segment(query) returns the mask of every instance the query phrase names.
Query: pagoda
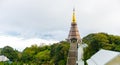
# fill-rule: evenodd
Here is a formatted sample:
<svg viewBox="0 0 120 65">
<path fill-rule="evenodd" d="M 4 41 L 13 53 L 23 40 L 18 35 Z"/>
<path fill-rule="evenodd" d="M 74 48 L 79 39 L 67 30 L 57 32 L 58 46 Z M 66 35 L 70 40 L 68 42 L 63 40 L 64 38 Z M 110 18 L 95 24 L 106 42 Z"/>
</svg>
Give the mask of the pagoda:
<svg viewBox="0 0 120 65">
<path fill-rule="evenodd" d="M 78 51 L 79 45 L 83 44 L 82 43 L 79 32 L 77 25 L 75 11 L 75 9 L 73 9 L 72 19 L 71 26 L 67 40 L 70 44 L 70 46 L 67 60 L 67 64 L 65 65 L 78 65 L 78 61 L 77 63 L 78 59 Z"/>
</svg>

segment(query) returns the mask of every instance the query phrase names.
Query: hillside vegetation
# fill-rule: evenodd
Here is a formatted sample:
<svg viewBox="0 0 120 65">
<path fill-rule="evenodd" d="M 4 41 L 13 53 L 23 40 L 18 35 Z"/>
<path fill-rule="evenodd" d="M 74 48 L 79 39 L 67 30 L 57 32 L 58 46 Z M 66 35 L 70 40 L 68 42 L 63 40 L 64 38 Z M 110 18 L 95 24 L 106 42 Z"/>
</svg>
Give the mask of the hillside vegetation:
<svg viewBox="0 0 120 65">
<path fill-rule="evenodd" d="M 94 54 L 101 49 L 103 49 L 115 51 L 119 51 L 120 53 L 120 36 L 110 35 L 106 33 L 92 33 L 94 34 L 90 34 L 83 38 L 83 42 L 87 44 L 89 46 L 85 48 L 84 51 L 84 61 L 86 61 L 88 59 Z"/>
<path fill-rule="evenodd" d="M 1 62 L 0 65 L 6 65 L 4 64 L 9 65 L 9 64 L 12 65 L 21 65 L 25 64 L 32 65 L 66 65 L 69 47 L 69 43 L 67 42 L 63 42 L 63 41 L 59 43 L 58 43 L 48 46 L 41 46 L 33 45 L 30 47 L 25 48 L 23 51 L 24 52 L 18 52 L 18 51 L 13 49 L 12 47 L 8 46 L 6 46 L 2 49 L 1 54 L 2 55 L 4 55 L 8 57 L 12 62 Z"/>
<path fill-rule="evenodd" d="M 62 41 L 60 43 L 56 43 L 52 45 L 41 46 L 33 45 L 30 47 L 25 48 L 22 52 L 20 52 L 16 50 L 9 46 L 5 46 L 5 47 L 1 49 L 0 48 L 1 52 L 0 54 L 3 55 L 7 56 L 10 60 L 10 62 L 0 62 L 0 65 L 24 65 L 22 64 L 27 65 L 66 65 L 68 53 L 69 48 L 70 44 L 68 42 Z M 84 43 L 88 45 L 85 49 L 84 47 L 84 59 L 82 60 L 86 61 L 88 59 L 94 54 L 101 49 L 105 49 L 109 50 L 118 51 L 120 52 L 120 36 L 110 35 L 106 33 L 93 33 L 91 34 L 90 34 L 86 36 L 82 39 Z"/>
</svg>

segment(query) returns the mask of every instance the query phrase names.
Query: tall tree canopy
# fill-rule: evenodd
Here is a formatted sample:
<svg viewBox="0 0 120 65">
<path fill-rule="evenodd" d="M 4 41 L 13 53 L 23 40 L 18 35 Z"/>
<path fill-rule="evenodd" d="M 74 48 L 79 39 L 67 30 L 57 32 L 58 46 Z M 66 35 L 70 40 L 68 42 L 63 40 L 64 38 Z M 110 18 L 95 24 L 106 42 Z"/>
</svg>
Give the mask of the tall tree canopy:
<svg viewBox="0 0 120 65">
<path fill-rule="evenodd" d="M 13 48 L 9 46 L 5 46 L 1 51 L 1 55 L 5 55 L 6 56 L 12 61 L 17 61 L 18 57 L 18 51 L 13 49 Z"/>
<path fill-rule="evenodd" d="M 84 51 L 84 60 L 86 61 L 88 59 L 94 54 L 101 49 L 111 50 L 116 51 L 120 51 L 120 36 L 108 35 L 110 34 L 104 33 L 94 33 L 90 34 L 83 38 L 83 42 L 87 44 L 89 46 L 85 48 Z"/>
<path fill-rule="evenodd" d="M 66 65 L 68 53 L 70 45 L 71 44 L 65 41 L 61 41 L 61 42 L 53 44 L 54 45 L 49 45 L 41 46 L 33 45 L 30 47 L 26 47 L 22 52 L 18 52 L 18 51 L 13 49 L 13 48 L 9 46 L 5 46 L 4 48 L 0 49 L 1 50 L 1 54 L 5 55 L 6 56 L 12 61 L 14 62 L 10 65 L 24 65 L 22 64 L 31 65 Z M 84 61 L 86 61 L 88 59 L 94 54 L 101 49 L 105 49 L 109 50 L 118 51 L 120 52 L 120 36 L 111 35 L 106 33 L 94 33 L 90 34 L 86 36 L 82 39 L 83 43 L 86 43 L 88 46 L 84 48 Z M 5 65 L 3 61 L 2 63 L 0 62 L 1 65 Z"/>
</svg>

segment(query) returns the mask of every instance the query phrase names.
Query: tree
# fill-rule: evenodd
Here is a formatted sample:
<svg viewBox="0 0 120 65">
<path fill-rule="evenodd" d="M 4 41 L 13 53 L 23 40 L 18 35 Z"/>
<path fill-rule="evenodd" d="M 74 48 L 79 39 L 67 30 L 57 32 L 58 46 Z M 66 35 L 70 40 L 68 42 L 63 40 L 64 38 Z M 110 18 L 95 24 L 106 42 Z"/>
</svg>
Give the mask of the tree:
<svg viewBox="0 0 120 65">
<path fill-rule="evenodd" d="M 18 51 L 13 49 L 13 48 L 9 46 L 5 46 L 1 51 L 1 54 L 6 56 L 12 61 L 17 61 L 18 57 Z"/>
<path fill-rule="evenodd" d="M 42 51 L 35 55 L 36 61 L 38 64 L 48 63 L 46 62 L 50 61 L 50 50 L 45 50 L 43 51 Z"/>
<path fill-rule="evenodd" d="M 64 64 L 62 65 L 66 65 L 67 59 L 69 48 L 70 46 L 68 42 L 63 41 L 57 44 L 53 44 L 51 47 L 50 55 L 52 59 L 51 59 L 54 64 L 57 65 L 58 65 L 62 62 L 64 62 Z"/>
<path fill-rule="evenodd" d="M 85 48 L 84 51 L 84 61 L 86 61 L 88 59 L 94 54 L 101 49 L 103 49 L 115 51 L 120 51 L 120 36 L 118 36 L 110 35 L 106 33 L 94 33 L 90 34 L 83 38 L 83 42 L 87 44 L 89 46 Z"/>
<path fill-rule="evenodd" d="M 23 50 L 21 59 L 23 62 L 27 62 L 32 61 L 33 63 L 33 59 L 35 59 L 34 55 L 37 54 L 38 50 L 38 46 L 37 45 L 33 45 L 30 47 L 28 47 Z"/>
</svg>

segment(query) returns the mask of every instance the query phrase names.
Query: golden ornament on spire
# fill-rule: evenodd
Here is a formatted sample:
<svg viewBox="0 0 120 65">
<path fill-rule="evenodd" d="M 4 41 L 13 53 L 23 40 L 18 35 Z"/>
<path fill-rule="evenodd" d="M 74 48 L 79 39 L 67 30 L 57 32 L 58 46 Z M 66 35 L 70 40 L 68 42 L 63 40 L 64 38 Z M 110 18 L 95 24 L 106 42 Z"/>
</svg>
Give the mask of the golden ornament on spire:
<svg viewBox="0 0 120 65">
<path fill-rule="evenodd" d="M 73 8 L 73 12 L 72 19 L 72 23 L 76 23 L 76 19 L 75 12 L 75 8 Z"/>
</svg>

